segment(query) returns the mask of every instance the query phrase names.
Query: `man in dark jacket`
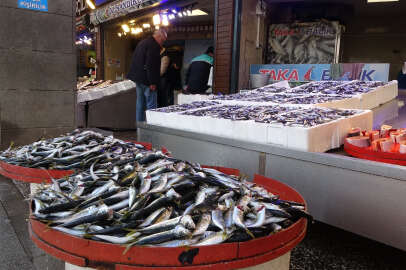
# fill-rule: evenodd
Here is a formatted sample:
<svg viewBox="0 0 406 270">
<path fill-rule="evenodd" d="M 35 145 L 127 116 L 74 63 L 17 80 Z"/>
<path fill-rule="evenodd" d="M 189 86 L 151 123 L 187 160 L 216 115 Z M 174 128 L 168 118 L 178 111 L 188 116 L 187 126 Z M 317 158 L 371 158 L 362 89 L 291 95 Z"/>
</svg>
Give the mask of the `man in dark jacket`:
<svg viewBox="0 0 406 270">
<path fill-rule="evenodd" d="M 208 81 L 210 73 L 210 70 L 213 65 L 213 61 L 214 49 L 213 47 L 209 47 L 206 52 L 206 53 L 196 57 L 192 60 L 187 72 L 186 77 L 186 92 L 194 94 L 204 94 L 208 87 Z"/>
<path fill-rule="evenodd" d="M 135 82 L 136 84 L 137 97 L 136 106 L 136 118 L 137 122 L 145 121 L 145 110 L 154 109 L 157 107 L 157 87 L 160 82 L 160 72 L 161 60 L 160 53 L 162 45 L 167 38 L 167 33 L 162 29 L 155 31 L 152 37 L 142 40 L 137 46 L 133 55 L 131 66 L 127 78 Z"/>
</svg>

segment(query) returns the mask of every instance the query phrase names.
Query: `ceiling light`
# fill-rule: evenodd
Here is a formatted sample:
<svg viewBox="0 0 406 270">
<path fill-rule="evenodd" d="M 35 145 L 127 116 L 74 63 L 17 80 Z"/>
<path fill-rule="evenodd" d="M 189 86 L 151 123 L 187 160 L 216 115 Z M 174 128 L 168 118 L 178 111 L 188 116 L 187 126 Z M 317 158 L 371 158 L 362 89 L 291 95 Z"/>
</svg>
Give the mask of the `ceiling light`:
<svg viewBox="0 0 406 270">
<path fill-rule="evenodd" d="M 171 20 L 175 19 L 175 15 L 173 14 L 169 14 L 168 17 L 169 20 Z"/>
<path fill-rule="evenodd" d="M 118 33 L 118 36 L 121 37 L 122 35 L 122 33 Z"/>
<path fill-rule="evenodd" d="M 182 13 L 180 13 L 182 12 L 178 13 L 178 17 L 181 17 L 179 18 L 183 17 Z"/>
<path fill-rule="evenodd" d="M 142 28 L 149 28 L 152 26 L 148 23 L 144 23 L 142 26 L 144 27 Z"/>
<path fill-rule="evenodd" d="M 125 33 L 130 32 L 130 29 L 128 25 L 126 24 L 121 25 L 122 28 Z"/>
<path fill-rule="evenodd" d="M 161 22 L 160 16 L 161 15 L 157 14 L 153 16 L 153 24 L 155 25 L 159 25 Z"/>
<path fill-rule="evenodd" d="M 172 9 L 171 12 L 175 14 L 177 13 L 177 10 L 176 9 Z"/>
<path fill-rule="evenodd" d="M 135 20 L 130 20 L 130 23 L 135 23 Z"/>
<path fill-rule="evenodd" d="M 95 9 L 96 8 L 92 0 L 86 0 L 87 5 L 92 9 Z"/>
<path fill-rule="evenodd" d="M 165 14 L 163 14 L 162 17 L 162 25 L 166 26 L 170 25 L 169 24 L 168 16 Z"/>
<path fill-rule="evenodd" d="M 371 3 L 386 2 L 397 2 L 400 0 L 367 0 L 367 3 Z"/>
<path fill-rule="evenodd" d="M 187 11 L 187 15 L 190 16 L 192 13 L 192 11 L 188 9 Z"/>
<path fill-rule="evenodd" d="M 189 16 L 201 16 L 208 15 L 208 13 L 203 11 L 199 9 L 194 9 Z"/>
<path fill-rule="evenodd" d="M 131 34 L 136 34 L 136 29 L 135 28 L 131 28 Z"/>
<path fill-rule="evenodd" d="M 157 25 L 156 27 L 155 25 L 155 29 L 158 30 L 161 28 Z"/>
<path fill-rule="evenodd" d="M 188 15 L 186 11 L 184 11 L 181 13 L 185 16 L 187 16 Z"/>
</svg>

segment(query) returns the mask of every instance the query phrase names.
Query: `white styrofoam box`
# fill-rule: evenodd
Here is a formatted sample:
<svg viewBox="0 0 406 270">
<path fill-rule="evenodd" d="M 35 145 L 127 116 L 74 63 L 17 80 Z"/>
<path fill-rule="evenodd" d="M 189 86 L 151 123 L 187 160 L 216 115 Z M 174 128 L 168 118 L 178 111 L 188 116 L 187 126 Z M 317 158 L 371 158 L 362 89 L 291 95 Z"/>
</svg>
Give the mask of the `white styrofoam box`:
<svg viewBox="0 0 406 270">
<path fill-rule="evenodd" d="M 186 104 L 191 103 L 197 101 L 202 101 L 211 99 L 213 96 L 214 95 L 209 95 L 191 94 L 187 95 L 183 94 L 178 94 L 177 99 L 177 104 L 181 105 L 182 104 Z"/>
<path fill-rule="evenodd" d="M 256 143 L 267 144 L 268 142 L 268 124 L 263 123 L 259 123 L 252 120 L 248 120 L 250 121 L 238 121 L 237 124 L 237 131 L 244 131 L 243 135 L 246 140 L 252 142 Z"/>
<path fill-rule="evenodd" d="M 359 109 L 361 105 L 361 100 L 360 96 L 352 96 L 354 97 L 349 97 L 345 99 L 337 100 L 335 100 L 323 103 L 315 104 L 316 107 L 321 107 L 339 109 Z"/>
<path fill-rule="evenodd" d="M 333 121 L 331 122 L 325 123 L 317 126 L 308 128 L 300 127 L 286 127 L 287 137 L 287 147 L 293 149 L 311 152 L 324 152 L 337 147 L 339 139 L 337 133 L 338 121 Z"/>
<path fill-rule="evenodd" d="M 338 127 L 338 132 L 340 145 L 344 144 L 344 141 L 347 136 L 350 129 L 358 127 L 362 130 L 372 130 L 373 120 L 373 112 L 369 110 L 365 110 L 367 111 L 359 111 L 359 113 L 355 115 L 348 118 L 344 118 L 339 120 Z"/>
<path fill-rule="evenodd" d="M 345 119 L 348 121 L 349 121 L 351 129 L 353 127 L 358 127 L 362 129 L 360 130 L 372 130 L 373 124 L 373 112 L 370 110 L 364 110 L 366 111 L 362 111 L 358 114 L 348 118 Z M 348 134 L 348 129 L 346 131 Z"/>
<path fill-rule="evenodd" d="M 395 99 L 398 95 L 398 84 L 397 80 L 393 80 L 395 81 L 391 81 L 387 84 L 383 86 L 378 88 L 379 92 L 378 93 L 378 101 L 379 105 L 383 104 L 390 101 L 390 100 Z"/>
<path fill-rule="evenodd" d="M 280 124 L 268 124 L 267 133 L 267 143 L 281 146 L 288 147 L 288 130 L 284 125 Z"/>
<path fill-rule="evenodd" d="M 164 126 L 170 127 L 167 124 L 166 126 L 165 119 L 165 118 L 169 117 L 167 115 L 168 113 L 159 112 L 150 110 L 147 110 L 146 113 L 146 120 L 148 124 Z"/>
</svg>

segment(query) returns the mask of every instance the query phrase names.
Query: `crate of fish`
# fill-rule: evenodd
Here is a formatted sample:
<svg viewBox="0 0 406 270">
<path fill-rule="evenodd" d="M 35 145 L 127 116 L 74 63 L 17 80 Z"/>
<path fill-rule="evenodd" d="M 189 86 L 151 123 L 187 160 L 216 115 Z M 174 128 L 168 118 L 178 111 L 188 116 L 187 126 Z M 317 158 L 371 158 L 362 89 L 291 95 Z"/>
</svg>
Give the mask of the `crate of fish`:
<svg viewBox="0 0 406 270">
<path fill-rule="evenodd" d="M 154 125 L 158 125 L 173 128 L 177 128 L 179 123 L 176 117 L 178 113 L 181 113 L 187 111 L 199 109 L 213 106 L 220 105 L 220 103 L 216 101 L 197 101 L 189 104 L 174 105 L 172 106 L 155 109 L 146 111 L 146 119 L 149 124 Z"/>
<path fill-rule="evenodd" d="M 68 262 L 81 266 L 95 266 L 99 264 L 114 264 L 117 270 L 124 265 L 133 267 L 148 266 L 166 269 L 173 267 L 187 267 L 187 269 L 197 269 L 203 265 L 222 266 L 223 270 L 246 267 L 269 261 L 289 251 L 304 238 L 307 221 L 313 219 L 306 211 L 306 205 L 300 194 L 280 182 L 260 176 L 255 176 L 253 183 L 237 175 L 229 175 L 225 173 L 237 171 L 224 168 L 211 168 L 168 157 L 159 152 L 150 151 L 141 155 L 137 155 L 137 159 L 107 167 L 95 160 L 89 170 L 55 181 L 53 185 L 44 185 L 32 196 L 30 225 L 32 232 L 31 237 L 35 243 L 46 251 Z M 156 261 L 156 253 L 163 254 Z"/>
</svg>

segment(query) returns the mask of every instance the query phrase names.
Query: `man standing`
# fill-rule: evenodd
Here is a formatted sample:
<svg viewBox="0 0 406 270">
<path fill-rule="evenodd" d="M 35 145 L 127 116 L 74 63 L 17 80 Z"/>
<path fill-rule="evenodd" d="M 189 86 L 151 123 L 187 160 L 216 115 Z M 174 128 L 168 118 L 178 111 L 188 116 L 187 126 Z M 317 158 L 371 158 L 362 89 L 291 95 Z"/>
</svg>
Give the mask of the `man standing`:
<svg viewBox="0 0 406 270">
<path fill-rule="evenodd" d="M 136 84 L 137 97 L 136 106 L 136 118 L 137 122 L 145 121 L 145 111 L 151 109 L 157 108 L 157 92 L 160 81 L 160 73 L 161 61 L 160 52 L 163 44 L 167 38 L 166 30 L 160 29 L 155 31 L 152 37 L 142 40 L 137 46 L 133 56 L 131 66 L 127 78 L 135 82 Z"/>
<path fill-rule="evenodd" d="M 209 77 L 211 68 L 213 64 L 214 47 L 209 47 L 206 51 L 206 53 L 196 57 L 193 59 L 188 69 L 186 76 L 186 92 L 194 94 L 204 94 L 209 87 L 208 82 Z"/>
</svg>

